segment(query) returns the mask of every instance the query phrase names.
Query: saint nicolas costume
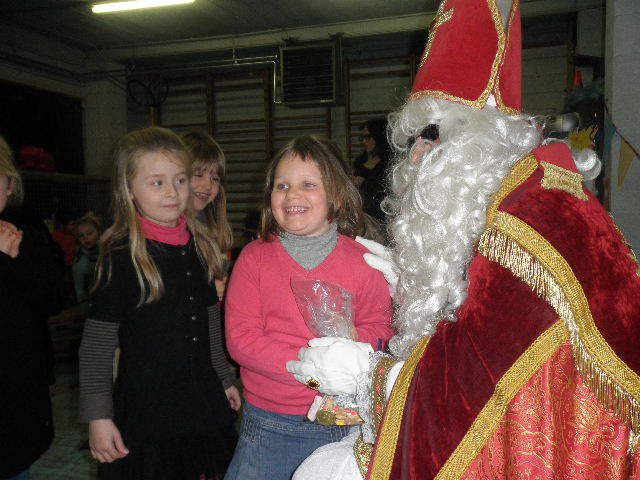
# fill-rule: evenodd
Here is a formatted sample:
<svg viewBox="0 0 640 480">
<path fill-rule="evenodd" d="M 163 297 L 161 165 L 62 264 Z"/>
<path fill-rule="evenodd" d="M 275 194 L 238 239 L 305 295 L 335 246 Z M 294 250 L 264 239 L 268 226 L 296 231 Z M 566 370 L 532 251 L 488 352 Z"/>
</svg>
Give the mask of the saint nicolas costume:
<svg viewBox="0 0 640 480">
<path fill-rule="evenodd" d="M 457 312 L 458 322 L 440 322 L 434 335 L 419 342 L 404 365 L 384 411 L 378 410 L 379 433 L 368 468 L 368 480 L 392 479 L 615 479 L 640 478 L 636 445 L 640 427 L 640 274 L 635 257 L 603 207 L 584 187 L 568 147 L 561 142 L 541 146 L 519 161 L 503 181 L 488 211 L 486 226 L 468 270 L 468 298 Z M 482 109 L 492 94 L 498 108 L 509 115 L 520 111 L 520 25 L 518 1 L 503 13 L 495 0 L 445 0 L 440 5 L 415 82 L 412 97 L 433 96 Z M 387 357 L 374 372 L 374 392 L 384 392 L 385 373 L 392 364 Z M 356 456 L 361 464 L 367 455 L 362 443 L 356 443 Z"/>
</svg>

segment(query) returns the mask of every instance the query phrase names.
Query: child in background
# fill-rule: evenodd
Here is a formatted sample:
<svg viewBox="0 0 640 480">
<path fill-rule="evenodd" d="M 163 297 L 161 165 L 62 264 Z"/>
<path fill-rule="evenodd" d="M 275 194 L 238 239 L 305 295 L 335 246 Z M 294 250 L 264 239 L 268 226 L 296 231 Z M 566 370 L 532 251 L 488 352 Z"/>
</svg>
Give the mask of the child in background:
<svg viewBox="0 0 640 480">
<path fill-rule="evenodd" d="M 191 157 L 191 168 L 192 172 L 191 185 L 194 209 L 199 219 L 204 222 L 208 229 L 211 237 L 217 244 L 221 252 L 227 252 L 233 244 L 232 230 L 226 216 L 225 173 L 225 159 L 224 154 L 218 143 L 209 134 L 198 132 L 189 132 L 182 136 Z M 238 389 L 235 385 L 236 377 L 236 370 L 230 363 L 222 346 L 224 342 L 220 309 L 220 304 L 209 306 L 208 312 L 210 324 L 216 329 L 212 333 L 211 343 L 212 349 L 212 363 L 221 380 L 231 407 L 237 411 L 241 405 L 241 397 Z M 222 279 L 215 281 L 218 298 L 222 300 L 226 284 L 227 276 Z M 222 259 L 226 264 L 226 256 Z"/>
<path fill-rule="evenodd" d="M 93 295 L 80 349 L 80 420 L 89 423 L 90 448 L 94 458 L 103 463 L 100 476 L 107 479 L 193 480 L 218 478 L 224 473 L 235 444 L 234 413 L 230 408 L 219 379 L 211 365 L 207 308 L 217 301 L 213 280 L 223 275 L 219 250 L 190 208 L 189 155 L 181 139 L 169 130 L 153 127 L 128 133 L 120 141 L 116 151 L 113 194 L 114 224 L 103 234 L 97 272 L 97 289 Z M 117 379 L 112 387 L 113 354 L 117 345 L 121 348 Z"/>
<path fill-rule="evenodd" d="M 306 325 L 294 299 L 290 284 L 292 277 L 327 281 L 340 286 L 352 294 L 354 321 L 359 341 L 369 343 L 377 350 L 391 337 L 391 301 L 387 284 L 382 275 L 368 266 L 361 257 L 366 249 L 352 240 L 362 227 L 362 204 L 358 193 L 348 176 L 335 143 L 313 137 L 299 137 L 288 144 L 277 154 L 269 167 L 262 216 L 260 238 L 247 245 L 240 255 L 233 270 L 226 298 L 226 320 L 227 344 L 230 354 L 240 364 L 245 398 L 240 440 L 225 480 L 243 479 L 288 480 L 302 460 L 318 447 L 343 438 L 349 427 L 328 427 L 306 421 L 305 416 L 316 394 L 314 390 L 295 381 L 285 367 L 287 361 L 297 358 L 299 350 L 314 336 Z"/>
<path fill-rule="evenodd" d="M 194 208 L 198 217 L 208 228 L 211 236 L 217 243 L 224 255 L 230 250 L 233 244 L 232 229 L 226 217 L 225 168 L 225 159 L 224 154 L 220 146 L 210 135 L 199 132 L 188 132 L 182 137 L 192 157 L 192 174 L 191 183 Z M 220 300 L 222 300 L 226 286 L 227 277 L 216 281 L 216 286 Z"/>
<path fill-rule="evenodd" d="M 98 242 L 101 231 L 101 221 L 94 213 L 89 212 L 76 221 L 76 237 L 79 245 L 73 262 L 72 271 L 76 295 L 78 303 L 82 303 L 88 300 L 90 290 L 94 283 L 95 277 L 95 268 L 98 258 L 99 253 Z"/>
</svg>

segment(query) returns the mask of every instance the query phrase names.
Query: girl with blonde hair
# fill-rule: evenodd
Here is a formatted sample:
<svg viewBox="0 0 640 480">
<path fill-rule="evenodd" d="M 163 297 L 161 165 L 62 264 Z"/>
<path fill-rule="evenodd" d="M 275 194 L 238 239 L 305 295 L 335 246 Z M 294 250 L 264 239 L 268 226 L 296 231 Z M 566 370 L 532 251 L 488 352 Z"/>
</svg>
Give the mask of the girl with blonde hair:
<svg viewBox="0 0 640 480">
<path fill-rule="evenodd" d="M 191 184 L 194 210 L 197 216 L 206 226 L 212 239 L 216 242 L 223 256 L 223 264 L 228 264 L 227 254 L 233 243 L 232 229 L 227 219 L 227 207 L 225 187 L 225 156 L 219 144 L 209 134 L 194 131 L 182 135 L 183 140 L 190 154 L 191 160 Z M 241 403 L 241 394 L 235 385 L 237 374 L 235 367 L 228 361 L 226 352 L 220 349 L 216 358 L 212 360 L 222 383 L 231 406 L 235 410 L 239 410 Z M 219 345 L 224 342 L 220 304 L 209 308 L 211 327 L 216 329 L 212 334 L 212 341 Z M 227 275 L 215 281 L 218 300 L 222 301 L 226 287 Z"/>
<path fill-rule="evenodd" d="M 226 161 L 224 153 L 219 144 L 208 134 L 194 131 L 183 134 L 182 138 L 191 156 L 192 166 L 191 164 L 192 173 L 191 182 L 194 208 L 198 216 L 206 225 L 223 253 L 230 249 L 233 243 L 232 229 L 227 219 L 227 207 L 225 178 L 226 174 Z"/>
<path fill-rule="evenodd" d="M 219 249 L 202 224 L 195 219 L 189 185 L 190 171 L 189 154 L 180 137 L 165 128 L 153 127 L 131 132 L 120 140 L 114 157 L 113 194 L 114 222 L 101 237 L 96 285 L 80 349 L 80 419 L 88 424 L 92 456 L 102 463 L 102 477 L 112 479 L 185 479 L 216 478 L 224 473 L 235 444 L 234 414 L 229 405 L 219 378 L 211 364 L 212 352 L 222 345 L 210 345 L 209 309 L 217 300 L 213 279 L 224 276 Z M 120 354 L 116 383 L 112 385 L 114 351 L 119 344 Z"/>
</svg>

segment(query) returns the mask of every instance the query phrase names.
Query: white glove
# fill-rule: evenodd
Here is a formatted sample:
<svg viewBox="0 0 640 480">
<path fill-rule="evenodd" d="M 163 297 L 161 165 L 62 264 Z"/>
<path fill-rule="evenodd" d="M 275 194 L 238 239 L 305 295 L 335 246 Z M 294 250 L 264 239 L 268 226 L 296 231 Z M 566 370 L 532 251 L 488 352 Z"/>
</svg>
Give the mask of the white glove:
<svg viewBox="0 0 640 480">
<path fill-rule="evenodd" d="M 357 342 L 343 338 L 333 337 L 323 337 L 310 340 L 309 344 L 310 348 L 301 348 L 299 354 L 300 361 L 289 361 L 286 365 L 287 370 L 292 373 L 299 382 L 305 384 L 313 379 L 319 384 L 317 389 L 322 393 L 332 395 L 355 395 L 357 386 L 357 379 L 359 375 L 369 370 L 369 355 L 373 353 L 373 349 L 370 344 Z"/>
<path fill-rule="evenodd" d="M 373 268 L 380 271 L 384 276 L 389 285 L 389 290 L 392 297 L 394 296 L 398 279 L 397 267 L 393 261 L 391 250 L 384 246 L 374 241 L 357 236 L 355 240 L 369 250 L 370 253 L 365 253 L 363 257 L 366 263 Z"/>
</svg>

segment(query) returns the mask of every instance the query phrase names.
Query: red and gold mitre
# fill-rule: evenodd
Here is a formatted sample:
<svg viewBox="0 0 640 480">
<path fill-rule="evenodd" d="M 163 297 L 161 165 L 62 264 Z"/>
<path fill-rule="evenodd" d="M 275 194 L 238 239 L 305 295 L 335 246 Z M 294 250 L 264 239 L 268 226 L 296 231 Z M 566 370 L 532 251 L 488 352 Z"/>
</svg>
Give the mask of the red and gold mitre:
<svg viewBox="0 0 640 480">
<path fill-rule="evenodd" d="M 476 108 L 484 108 L 491 93 L 495 98 L 498 108 L 506 113 L 512 114 L 521 111 L 521 33 L 519 0 L 514 0 L 508 12 L 502 12 L 496 0 L 442 0 L 430 29 L 428 40 L 413 84 L 411 98 L 417 98 L 425 95 L 454 101 Z"/>
</svg>

